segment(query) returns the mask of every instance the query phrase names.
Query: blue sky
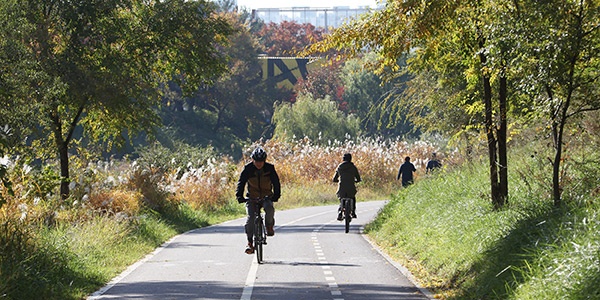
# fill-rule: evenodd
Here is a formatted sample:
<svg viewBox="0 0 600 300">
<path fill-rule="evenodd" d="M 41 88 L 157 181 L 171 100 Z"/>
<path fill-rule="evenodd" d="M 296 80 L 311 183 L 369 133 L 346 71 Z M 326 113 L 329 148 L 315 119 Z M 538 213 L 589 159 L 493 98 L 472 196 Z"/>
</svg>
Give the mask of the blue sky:
<svg viewBox="0 0 600 300">
<path fill-rule="evenodd" d="M 323 0 L 319 1 L 311 0 L 245 0 L 237 0 L 238 6 L 244 6 L 251 9 L 264 8 L 275 8 L 282 7 L 286 8 L 293 7 L 323 7 L 327 8 L 335 6 L 348 6 L 352 8 L 360 6 L 365 6 L 376 7 L 378 0 Z"/>
</svg>

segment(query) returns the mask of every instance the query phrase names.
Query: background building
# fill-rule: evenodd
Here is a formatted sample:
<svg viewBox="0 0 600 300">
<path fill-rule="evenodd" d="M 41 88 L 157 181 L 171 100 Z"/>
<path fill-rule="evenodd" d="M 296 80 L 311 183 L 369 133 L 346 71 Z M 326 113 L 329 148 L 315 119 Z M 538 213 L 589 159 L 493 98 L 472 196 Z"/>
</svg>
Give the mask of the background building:
<svg viewBox="0 0 600 300">
<path fill-rule="evenodd" d="M 327 29 L 332 28 L 336 28 L 348 20 L 356 17 L 373 9 L 369 7 L 364 7 L 352 8 L 345 6 L 335 6 L 337 7 L 326 8 L 304 7 L 278 8 L 265 8 L 253 9 L 252 12 L 253 17 L 262 19 L 266 23 L 279 23 L 283 21 L 294 21 L 298 23 L 309 23 L 317 27 L 322 27 Z"/>
</svg>

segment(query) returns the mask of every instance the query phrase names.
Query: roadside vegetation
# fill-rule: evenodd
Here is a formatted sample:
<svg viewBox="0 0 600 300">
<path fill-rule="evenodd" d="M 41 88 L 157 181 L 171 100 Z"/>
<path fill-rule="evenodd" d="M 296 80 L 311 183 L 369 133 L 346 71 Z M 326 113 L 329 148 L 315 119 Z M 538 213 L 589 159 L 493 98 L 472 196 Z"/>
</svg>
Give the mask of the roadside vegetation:
<svg viewBox="0 0 600 300">
<path fill-rule="evenodd" d="M 598 141 L 587 137 L 572 138 L 571 145 L 577 144 L 565 163 L 570 167 L 564 174 L 571 184 L 564 186 L 564 205 L 555 208 L 552 201 L 552 192 L 549 175 L 552 167 L 547 158 L 550 152 L 538 151 L 544 147 L 515 143 L 509 157 L 513 163 L 509 184 L 511 196 L 506 206 L 496 211 L 489 199 L 485 162 L 479 159 L 456 168 L 446 168 L 395 194 L 375 222 L 369 225 L 366 231 L 371 238 L 414 274 L 422 286 L 429 288 L 439 299 L 600 299 L 600 208 L 598 184 L 600 165 L 597 151 L 593 153 Z"/>
<path fill-rule="evenodd" d="M 51 168 L 33 166 L 18 159 L 5 161 L 13 193 L 2 193 L 6 202 L 0 209 L 0 293 L 3 299 L 80 299 L 95 291 L 131 264 L 138 260 L 175 235 L 196 228 L 244 216 L 244 206 L 237 203 L 233 194 L 238 175 L 248 158 L 235 161 L 226 156 L 221 156 L 212 149 L 195 149 L 184 146 L 175 151 L 156 145 L 139 150 L 139 159 L 74 161 L 78 168 L 73 170 L 72 194 L 67 201 L 60 201 L 49 192 L 58 182 Z M 365 180 L 359 187 L 361 200 L 384 199 L 398 187 L 395 181 L 397 168 L 405 155 L 422 158 L 416 162 L 423 168 L 428 154 L 436 149 L 433 144 L 422 142 L 411 144 L 405 142 L 370 139 L 338 141 L 329 141 L 325 147 L 305 139 L 292 142 L 267 141 L 260 143 L 269 154 L 269 161 L 275 164 L 282 181 L 283 191 L 277 209 L 336 203 L 335 193 L 336 185 L 330 181 L 344 152 L 352 152 Z M 259 143 L 247 146 L 247 154 Z"/>
<path fill-rule="evenodd" d="M 308 139 L 283 142 L 270 140 L 247 146 L 245 154 L 259 144 L 266 148 L 282 179 L 283 195 L 276 209 L 336 203 L 331 176 L 343 153 L 351 152 L 364 180 L 359 186 L 359 201 L 391 199 L 378 218 L 366 228 L 367 234 L 388 253 L 412 272 L 422 285 L 433 291 L 439 299 L 600 299 L 597 289 L 599 278 L 600 223 L 597 180 L 600 170 L 597 154 L 588 151 L 599 143 L 586 135 L 572 140 L 573 149 L 565 175 L 572 184 L 565 185 L 565 203 L 560 208 L 553 205 L 548 175 L 551 165 L 537 142 L 514 141 L 510 158 L 516 162 L 510 180 L 511 199 L 503 209 L 497 210 L 489 200 L 483 146 L 470 162 L 458 152 L 439 151 L 441 146 L 432 143 L 373 140 L 369 139 L 325 142 L 323 146 Z M 6 163 L 13 194 L 4 193 L 0 228 L 1 256 L 0 291 L 4 299 L 80 299 L 95 291 L 126 268 L 175 235 L 196 228 L 244 216 L 244 209 L 233 197 L 234 183 L 246 159 L 235 161 L 210 149 L 182 148 L 175 152 L 157 145 L 140 150 L 138 160 L 79 161 L 70 201 L 57 206 L 58 201 L 37 196 L 56 179 L 50 171 L 15 160 Z M 415 185 L 402 189 L 394 177 L 405 155 L 412 156 L 418 169 Z M 437 151 L 445 166 L 432 174 L 423 174 L 429 153 Z"/>
</svg>

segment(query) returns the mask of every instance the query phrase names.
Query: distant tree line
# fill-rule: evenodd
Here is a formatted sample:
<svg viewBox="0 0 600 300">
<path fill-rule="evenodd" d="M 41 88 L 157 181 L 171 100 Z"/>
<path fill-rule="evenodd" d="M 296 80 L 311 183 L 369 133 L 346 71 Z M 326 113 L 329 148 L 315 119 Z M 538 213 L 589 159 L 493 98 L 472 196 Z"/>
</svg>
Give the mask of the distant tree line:
<svg viewBox="0 0 600 300">
<path fill-rule="evenodd" d="M 58 162 L 61 198 L 69 197 L 70 170 L 69 157 L 75 155 L 135 155 L 137 148 L 157 142 L 176 151 L 177 145 L 212 147 L 223 153 L 239 157 L 242 146 L 262 138 L 288 138 L 292 135 L 342 140 L 347 135 L 415 135 L 410 122 L 381 122 L 381 115 L 374 115 L 370 108 L 398 90 L 361 65 L 374 62 L 374 57 L 366 56 L 347 61 L 333 60 L 298 83 L 293 90 L 279 88 L 260 78 L 259 55 L 293 56 L 315 41 L 323 40 L 325 30 L 312 25 L 289 22 L 267 24 L 252 18 L 250 13 L 235 6 L 235 1 L 174 0 L 160 1 L 133 0 L 79 1 L 6 0 L 0 4 L 0 91 L 3 106 L 0 112 L 0 124 L 10 135 L 3 135 L 2 154 L 26 156 L 32 162 Z M 300 132 L 292 132 L 283 128 L 305 128 Z M 344 127 L 331 130 L 343 119 Z M 336 51 L 327 51 L 319 55 L 335 55 Z M 282 121 L 285 114 L 294 115 Z"/>
</svg>

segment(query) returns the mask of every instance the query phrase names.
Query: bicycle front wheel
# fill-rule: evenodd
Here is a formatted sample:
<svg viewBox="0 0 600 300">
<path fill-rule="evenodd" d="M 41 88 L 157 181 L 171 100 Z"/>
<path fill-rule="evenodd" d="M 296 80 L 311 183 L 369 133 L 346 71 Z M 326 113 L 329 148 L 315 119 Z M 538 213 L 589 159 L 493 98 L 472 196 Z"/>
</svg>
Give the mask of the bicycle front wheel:
<svg viewBox="0 0 600 300">
<path fill-rule="evenodd" d="M 260 265 L 263 261 L 263 253 L 264 229 L 264 225 L 262 221 L 263 220 L 256 222 L 256 223 L 254 227 L 254 246 L 256 254 L 257 261 Z"/>
</svg>

